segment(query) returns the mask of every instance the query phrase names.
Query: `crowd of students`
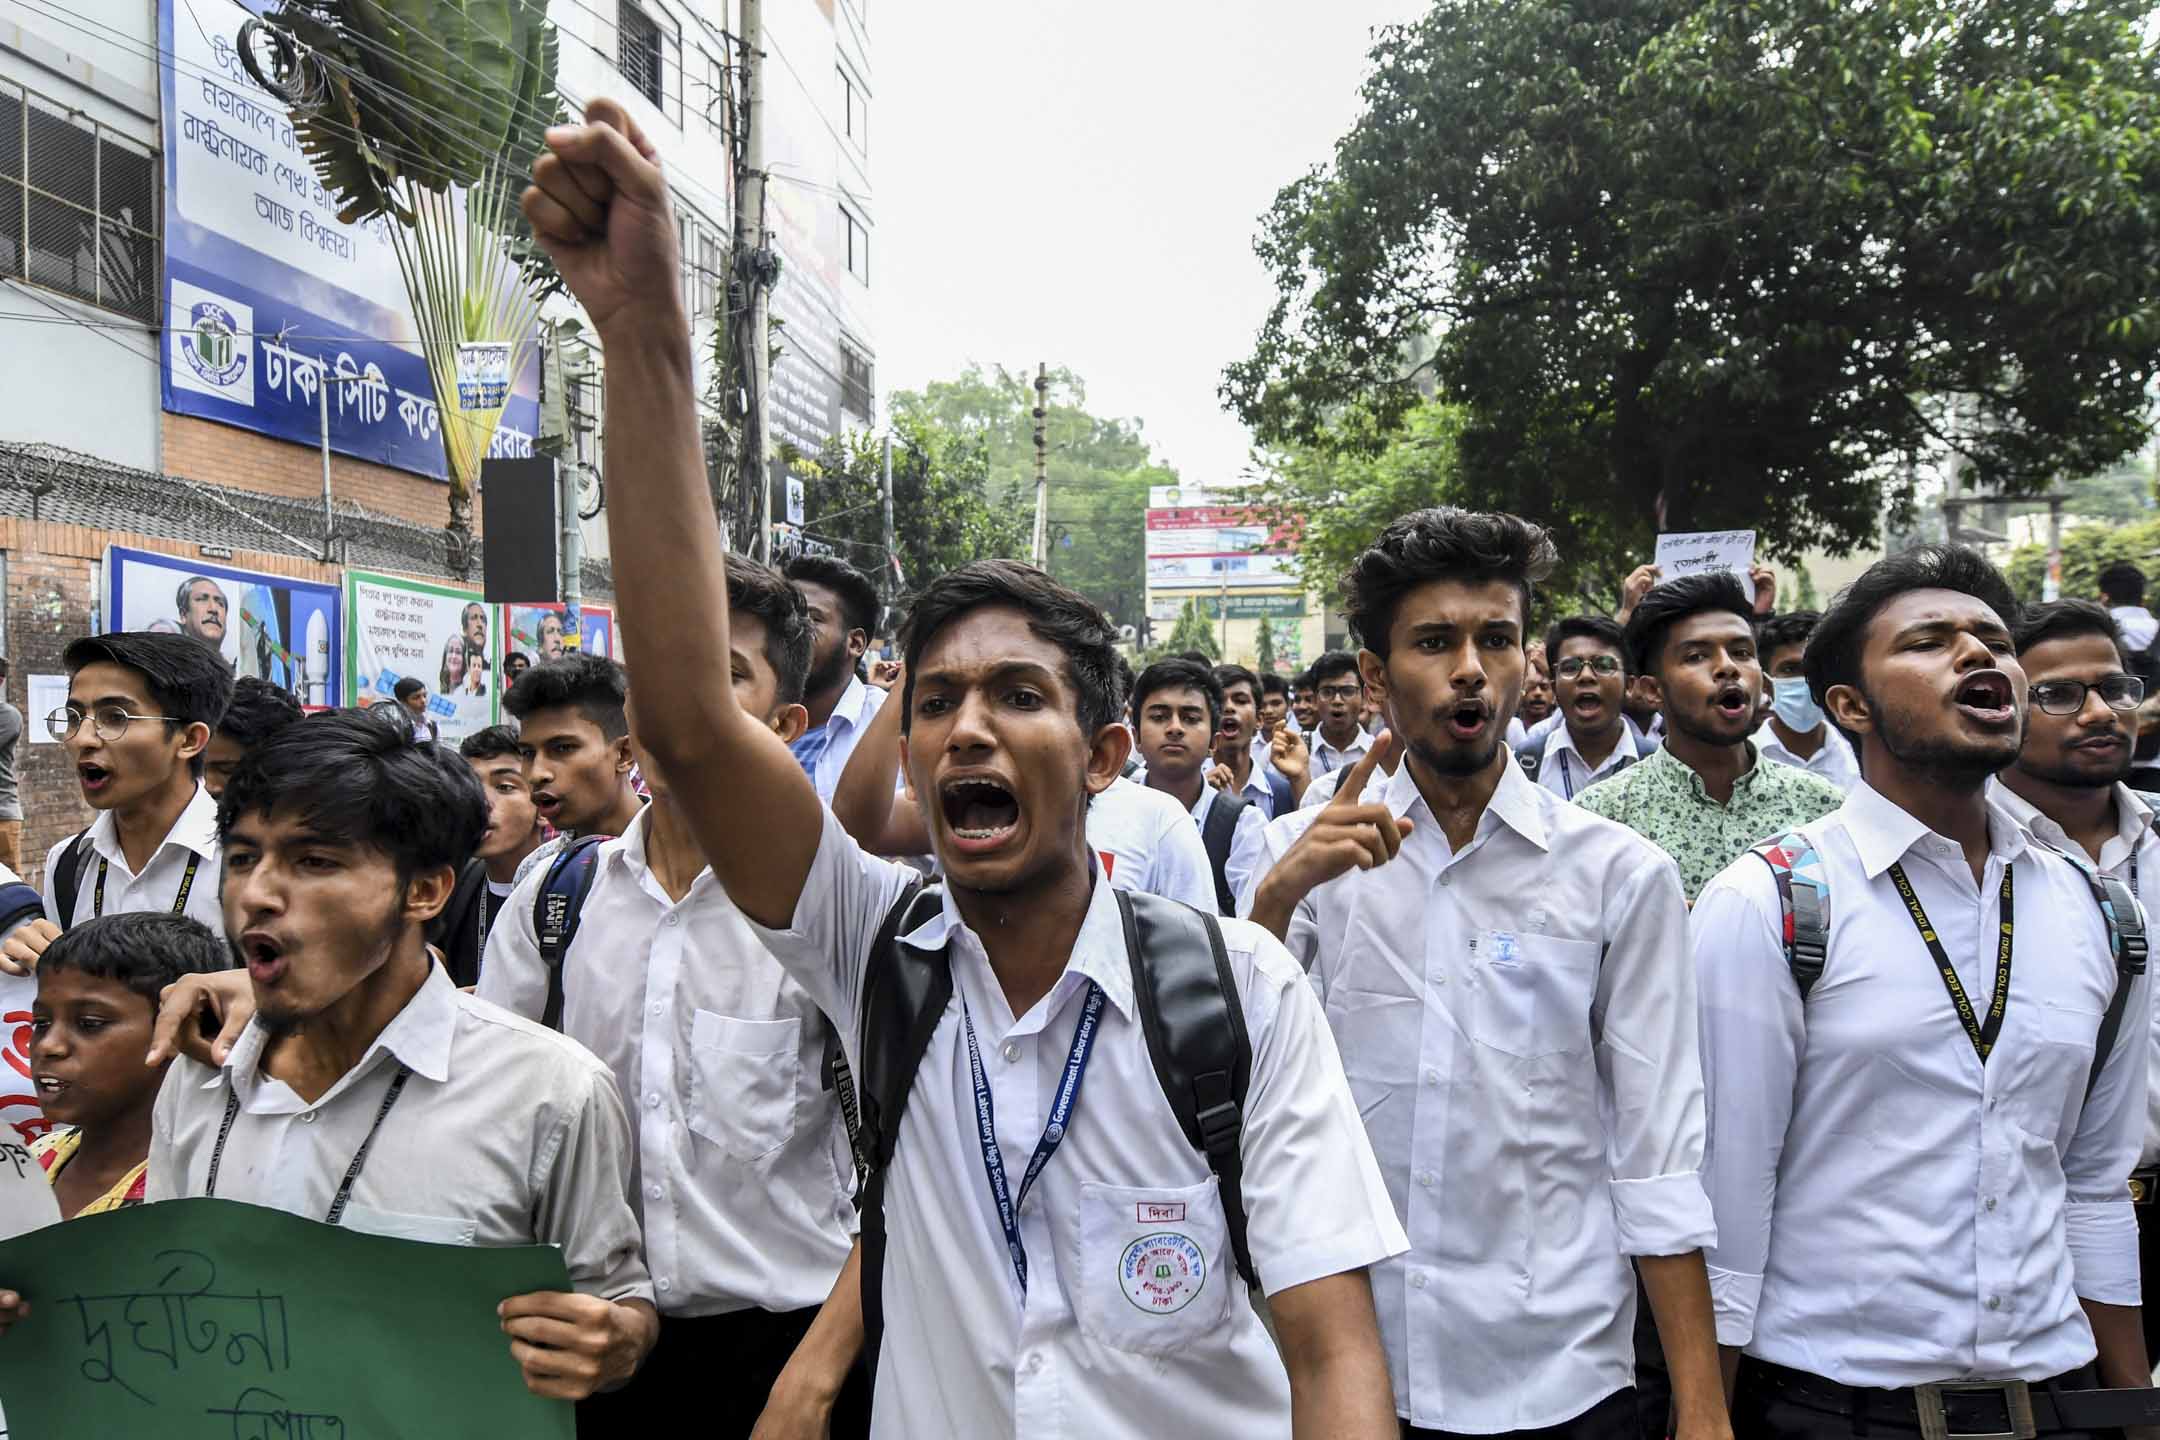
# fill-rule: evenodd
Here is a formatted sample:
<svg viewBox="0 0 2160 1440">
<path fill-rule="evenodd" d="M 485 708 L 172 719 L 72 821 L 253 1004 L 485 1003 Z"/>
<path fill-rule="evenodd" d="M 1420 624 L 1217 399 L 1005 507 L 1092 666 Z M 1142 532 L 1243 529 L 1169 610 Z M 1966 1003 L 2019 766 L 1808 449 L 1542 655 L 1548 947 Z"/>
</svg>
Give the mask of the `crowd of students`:
<svg viewBox="0 0 2160 1440">
<path fill-rule="evenodd" d="M 503 1297 L 504 1350 L 534 1392 L 577 1403 L 580 1433 L 622 1437 L 685 1423 L 724 1437 L 1428 1437 L 2140 1436 L 2160 1415 L 2141 1295 L 2141 1210 L 2160 1160 L 2160 1028 L 2144 966 L 2160 836 L 2130 779 L 2145 685 L 2117 614 L 2080 600 L 2024 608 L 1979 555 L 1923 548 L 1879 562 L 1823 614 L 1777 614 L 1769 578 L 1631 576 L 1619 617 L 1573 616 L 1531 636 L 1552 541 L 1521 517 L 1425 509 L 1376 534 L 1343 583 L 1357 650 L 1328 653 L 1294 681 L 1177 657 L 1131 672 L 1091 603 L 1025 564 L 980 560 L 923 585 L 891 661 L 867 662 L 875 593 L 844 564 L 800 561 L 785 574 L 728 552 L 706 493 L 665 186 L 632 122 L 604 100 L 552 138 L 525 208 L 608 347 L 610 527 L 629 664 L 573 654 L 525 669 L 504 698 L 514 724 L 443 746 L 375 713 L 291 714 L 186 635 L 96 635 L 68 650 L 69 702 L 51 719 L 97 819 L 48 854 L 38 912 L 6 935 L 0 970 L 35 988 L 31 1060 L 53 1133 L 38 1145 L 66 1215 L 213 1194 L 410 1240 L 561 1246 L 572 1290 Z M 52 1319 L 0 1290 L 0 1328 Z"/>
</svg>

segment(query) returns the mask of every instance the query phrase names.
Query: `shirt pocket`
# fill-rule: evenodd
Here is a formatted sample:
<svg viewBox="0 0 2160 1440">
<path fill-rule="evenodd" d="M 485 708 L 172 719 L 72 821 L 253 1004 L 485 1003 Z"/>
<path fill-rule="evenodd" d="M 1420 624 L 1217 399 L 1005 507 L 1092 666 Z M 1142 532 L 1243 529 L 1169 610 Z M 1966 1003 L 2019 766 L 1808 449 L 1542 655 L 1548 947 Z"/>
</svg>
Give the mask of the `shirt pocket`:
<svg viewBox="0 0 2160 1440">
<path fill-rule="evenodd" d="M 1594 997 L 1602 947 L 1596 943 L 1535 934 L 1486 930 L 1473 934 L 1469 976 L 1479 995 L 1472 1007 L 1474 1040 L 1518 1059 L 1587 1051 L 1590 1044 L 1590 1012 Z"/>
<path fill-rule="evenodd" d="M 389 1238 L 459 1246 L 471 1246 L 475 1241 L 477 1222 L 472 1218 L 443 1217 L 387 1211 L 349 1202 L 340 1219 L 343 1227 L 357 1232 Z"/>
<path fill-rule="evenodd" d="M 1198 1185 L 1137 1188 L 1082 1181 L 1074 1260 L 1081 1328 L 1093 1340 L 1117 1351 L 1150 1356 L 1174 1355 L 1218 1335 L 1227 1318 L 1230 1294 L 1239 1284 L 1227 1247 L 1227 1230 L 1217 1185 L 1211 1180 Z"/>
<path fill-rule="evenodd" d="M 700 1009 L 694 1012 L 691 1047 L 691 1104 L 686 1118 L 689 1129 L 736 1160 L 755 1161 L 773 1153 L 794 1137 L 799 1076 L 801 1017 L 763 1020 L 739 1019 Z"/>
</svg>

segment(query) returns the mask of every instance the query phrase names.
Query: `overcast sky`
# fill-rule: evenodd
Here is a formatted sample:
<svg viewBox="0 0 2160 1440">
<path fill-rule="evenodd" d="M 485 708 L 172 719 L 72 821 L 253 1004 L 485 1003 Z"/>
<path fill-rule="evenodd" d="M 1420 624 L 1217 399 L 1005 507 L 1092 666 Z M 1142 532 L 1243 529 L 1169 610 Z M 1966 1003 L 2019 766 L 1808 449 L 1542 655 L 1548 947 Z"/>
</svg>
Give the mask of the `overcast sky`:
<svg viewBox="0 0 2160 1440">
<path fill-rule="evenodd" d="M 1274 291 L 1250 246 L 1260 217 L 1280 187 L 1320 160 L 1354 121 L 1373 28 L 1419 14 L 1419 0 L 914 0 L 873 0 L 871 156 L 875 197 L 874 304 L 880 392 L 954 376 L 971 360 L 1031 371 L 1038 360 L 1070 366 L 1085 379 L 1092 412 L 1140 418 L 1157 453 L 1191 483 L 1221 482 L 1242 468 L 1250 440 L 1215 395 L 1224 365 L 1246 354 Z"/>
</svg>

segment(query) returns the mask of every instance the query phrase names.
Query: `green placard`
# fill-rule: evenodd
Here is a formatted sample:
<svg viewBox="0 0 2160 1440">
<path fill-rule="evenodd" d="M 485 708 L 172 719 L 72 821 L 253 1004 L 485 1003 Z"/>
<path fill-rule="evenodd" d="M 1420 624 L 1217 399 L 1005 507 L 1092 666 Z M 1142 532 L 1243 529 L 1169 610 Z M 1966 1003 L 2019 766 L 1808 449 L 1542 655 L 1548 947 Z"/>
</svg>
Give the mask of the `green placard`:
<svg viewBox="0 0 2160 1440">
<path fill-rule="evenodd" d="M 479 1440 L 572 1440 L 574 1408 L 527 1391 L 495 1310 L 510 1295 L 570 1288 L 560 1252 L 552 1247 L 458 1247 L 382 1238 L 238 1202 L 197 1197 L 85 1217 L 0 1243 L 0 1282 L 27 1299 L 33 1313 L 0 1341 L 0 1396 L 12 1440 L 154 1437 L 161 1440 Z"/>
</svg>

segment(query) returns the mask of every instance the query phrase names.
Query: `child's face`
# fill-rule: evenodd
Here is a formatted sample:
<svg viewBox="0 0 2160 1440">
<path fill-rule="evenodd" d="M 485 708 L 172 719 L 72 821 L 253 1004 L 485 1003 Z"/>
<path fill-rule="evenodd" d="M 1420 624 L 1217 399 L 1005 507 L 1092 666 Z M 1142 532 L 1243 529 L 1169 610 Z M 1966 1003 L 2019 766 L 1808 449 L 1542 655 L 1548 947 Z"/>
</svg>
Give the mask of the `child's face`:
<svg viewBox="0 0 2160 1440">
<path fill-rule="evenodd" d="M 152 1102 L 163 1077 L 163 1066 L 152 1070 L 143 1063 L 152 1038 L 153 1010 L 150 1002 L 118 981 L 89 976 L 78 970 L 64 968 L 40 971 L 32 1016 L 31 1071 L 46 1117 L 56 1123 L 88 1127 L 111 1121 Z"/>
</svg>

